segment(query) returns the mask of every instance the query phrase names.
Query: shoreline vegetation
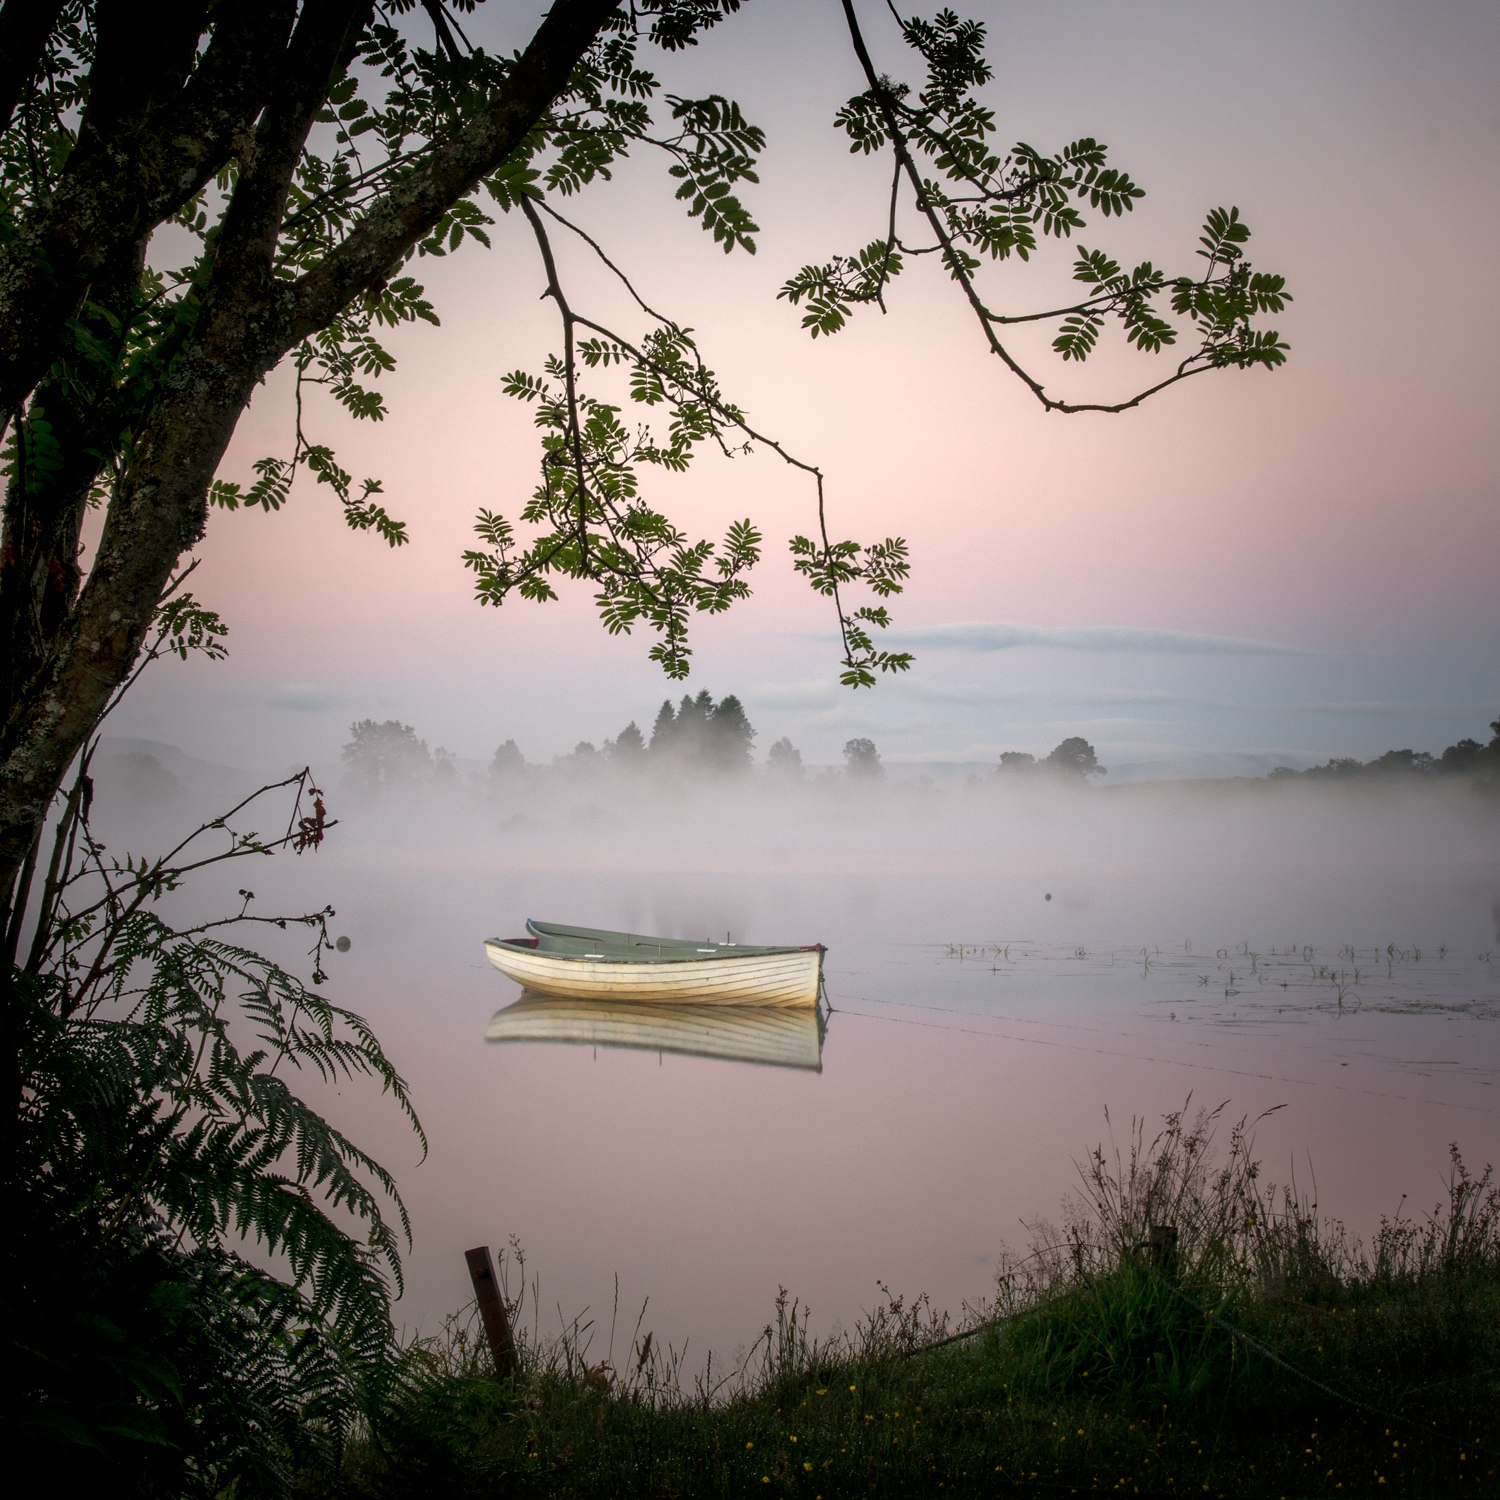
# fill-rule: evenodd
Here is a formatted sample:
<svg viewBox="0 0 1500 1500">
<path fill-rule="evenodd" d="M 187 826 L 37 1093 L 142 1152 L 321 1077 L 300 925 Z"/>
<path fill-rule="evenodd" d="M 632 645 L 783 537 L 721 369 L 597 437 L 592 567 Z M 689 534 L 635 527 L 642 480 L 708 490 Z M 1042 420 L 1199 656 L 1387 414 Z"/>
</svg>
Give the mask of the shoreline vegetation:
<svg viewBox="0 0 1500 1500">
<path fill-rule="evenodd" d="M 1355 1239 L 1299 1188 L 1263 1183 L 1249 1120 L 1232 1125 L 1220 1152 L 1221 1110 L 1173 1113 L 1153 1139 L 1135 1122 L 1122 1149 L 1098 1147 L 1084 1161 L 1061 1225 L 1030 1223 L 1030 1253 L 1004 1260 L 990 1297 L 953 1324 L 924 1300 L 890 1294 L 852 1332 L 821 1343 L 809 1335 L 809 1314 L 783 1290 L 761 1338 L 735 1369 L 684 1378 L 680 1353 L 656 1346 L 642 1316 L 624 1348 L 601 1349 L 604 1321 L 584 1313 L 557 1336 L 539 1336 L 540 1292 L 514 1251 L 502 1260 L 518 1293 L 512 1312 L 533 1325 L 517 1329 L 520 1373 L 500 1381 L 471 1312 L 404 1348 L 387 1399 L 346 1449 L 338 1476 L 315 1492 L 355 1496 L 808 1496 L 1106 1492 L 1149 1495 L 1480 1495 L 1500 1492 L 1500 1192 L 1488 1167 L 1476 1176 L 1452 1147 L 1445 1200 L 1424 1213 L 1384 1218 L 1368 1245 Z"/>
</svg>

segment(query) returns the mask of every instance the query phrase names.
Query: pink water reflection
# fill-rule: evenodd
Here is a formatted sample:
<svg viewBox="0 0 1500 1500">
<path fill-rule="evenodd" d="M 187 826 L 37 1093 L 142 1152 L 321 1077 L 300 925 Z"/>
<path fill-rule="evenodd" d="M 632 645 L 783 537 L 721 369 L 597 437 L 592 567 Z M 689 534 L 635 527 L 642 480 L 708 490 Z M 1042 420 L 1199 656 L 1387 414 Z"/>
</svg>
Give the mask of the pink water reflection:
<svg viewBox="0 0 1500 1500">
<path fill-rule="evenodd" d="M 417 1229 L 402 1320 L 426 1331 L 467 1296 L 462 1249 L 518 1236 L 538 1277 L 543 1331 L 590 1309 L 604 1357 L 618 1273 L 624 1349 L 643 1298 L 655 1338 L 723 1359 L 755 1338 L 783 1284 L 811 1306 L 815 1331 L 850 1325 L 888 1287 L 953 1310 L 986 1294 L 1001 1243 L 1024 1245 L 1023 1219 L 1055 1216 L 1079 1158 L 1105 1133 L 1107 1104 L 1121 1139 L 1132 1111 L 1156 1118 L 1188 1097 L 1248 1114 L 1285 1104 L 1258 1136 L 1271 1178 L 1316 1176 L 1322 1207 L 1366 1229 L 1406 1191 L 1417 1204 L 1435 1199 L 1450 1139 L 1482 1163 L 1500 1147 L 1500 986 L 1495 965 L 1475 959 L 1490 930 L 1474 867 L 1381 867 L 1333 884 L 1247 875 L 1149 867 L 1140 880 L 1096 871 L 1087 911 L 1040 903 L 1040 881 L 1017 871 L 900 877 L 508 872 L 424 859 L 422 873 L 367 856 L 322 867 L 355 947 L 336 981 L 371 1017 L 410 1080 L 433 1144 L 421 1166 L 387 1110 L 360 1103 L 358 1129 L 396 1169 Z M 819 1073 L 678 1055 L 549 1044 L 485 1045 L 487 1023 L 520 992 L 485 964 L 480 939 L 528 914 L 688 935 L 732 927 L 747 940 L 827 940 L 831 1018 Z M 1300 981 L 1288 944 L 1308 939 L 1333 961 L 1341 938 L 1356 942 L 1364 967 L 1341 1012 L 1329 984 Z M 1375 943 L 1396 930 L 1431 946 L 1390 980 L 1375 975 Z M 1295 982 L 1245 980 L 1247 961 L 1226 945 L 1249 936 L 1248 948 Z M 953 957 L 948 942 L 1011 941 L 1012 953 Z M 1200 934 L 1191 956 L 1168 921 Z M 1078 876 L 1049 876 L 1062 896 Z M 1139 950 L 1162 947 L 1143 970 Z"/>
</svg>

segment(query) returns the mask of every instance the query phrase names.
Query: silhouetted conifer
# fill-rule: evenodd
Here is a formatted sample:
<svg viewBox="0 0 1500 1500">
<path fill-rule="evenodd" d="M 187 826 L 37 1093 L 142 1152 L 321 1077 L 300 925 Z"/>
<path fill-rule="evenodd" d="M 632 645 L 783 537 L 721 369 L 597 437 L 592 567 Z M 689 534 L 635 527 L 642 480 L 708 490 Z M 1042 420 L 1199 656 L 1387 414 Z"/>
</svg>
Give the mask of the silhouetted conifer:
<svg viewBox="0 0 1500 1500">
<path fill-rule="evenodd" d="M 730 694 L 718 705 L 706 689 L 695 696 L 685 695 L 674 714 L 670 703 L 664 703 L 653 728 L 650 749 L 653 760 L 699 769 L 721 771 L 748 769 L 751 763 L 751 744 L 755 733 L 738 698 Z"/>
<path fill-rule="evenodd" d="M 706 743 L 707 759 L 719 770 L 744 770 L 751 766 L 752 743 L 755 733 L 738 698 L 732 694 L 725 697 L 708 715 Z"/>
<path fill-rule="evenodd" d="M 606 741 L 605 751 L 616 764 L 629 768 L 643 764 L 647 754 L 646 742 L 636 723 L 631 720 L 614 741 Z"/>
<path fill-rule="evenodd" d="M 520 775 L 525 769 L 524 758 L 515 741 L 510 738 L 496 749 L 489 768 L 491 779 Z"/>
<path fill-rule="evenodd" d="M 660 750 L 665 750 L 671 738 L 675 723 L 674 711 L 670 701 L 664 701 L 654 721 L 650 744 L 650 750 L 654 753 Z"/>
</svg>

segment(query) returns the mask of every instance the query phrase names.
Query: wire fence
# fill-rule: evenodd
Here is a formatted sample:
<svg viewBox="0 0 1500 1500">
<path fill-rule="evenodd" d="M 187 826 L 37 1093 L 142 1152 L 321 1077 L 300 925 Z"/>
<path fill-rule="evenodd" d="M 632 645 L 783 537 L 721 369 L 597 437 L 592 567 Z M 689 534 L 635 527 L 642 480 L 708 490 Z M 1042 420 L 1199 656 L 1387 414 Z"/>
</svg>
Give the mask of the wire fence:
<svg viewBox="0 0 1500 1500">
<path fill-rule="evenodd" d="M 1213 1309 L 1203 1307 L 1160 1272 L 1155 1271 L 1165 1290 L 1194 1310 L 1209 1323 L 1286 1373 L 1339 1402 L 1413 1431 L 1426 1431 L 1421 1424 L 1388 1409 L 1362 1400 L 1338 1389 L 1297 1367 L 1261 1341 L 1231 1323 Z M 971 1328 L 928 1341 L 903 1351 L 901 1357 L 909 1359 L 961 1343 L 1022 1320 L 1036 1310 L 1027 1310 L 981 1321 Z M 1497 1373 L 1487 1370 L 1450 1378 L 1440 1384 L 1453 1384 Z"/>
</svg>

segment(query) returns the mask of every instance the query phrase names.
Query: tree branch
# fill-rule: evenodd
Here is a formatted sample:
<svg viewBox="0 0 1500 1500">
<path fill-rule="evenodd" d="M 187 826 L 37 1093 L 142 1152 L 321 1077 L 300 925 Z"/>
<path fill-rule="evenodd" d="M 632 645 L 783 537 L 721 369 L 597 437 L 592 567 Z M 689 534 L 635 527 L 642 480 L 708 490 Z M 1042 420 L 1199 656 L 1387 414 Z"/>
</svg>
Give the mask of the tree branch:
<svg viewBox="0 0 1500 1500">
<path fill-rule="evenodd" d="M 526 139 L 563 87 L 621 0 L 559 0 L 514 68 L 501 95 L 480 120 L 462 130 L 372 206 L 359 227 L 313 271 L 294 284 L 275 282 L 259 262 L 283 210 L 268 161 L 264 182 L 250 182 L 234 226 L 225 224 L 197 325 L 167 373 L 109 509 L 93 569 L 49 656 L 16 698 L 0 733 L 0 886 L 13 878 L 64 774 L 118 685 L 130 672 L 177 559 L 203 534 L 208 486 L 255 385 L 294 346 L 329 323 L 358 293 L 379 284 L 431 227 Z M 294 96 L 267 117 L 268 146 L 278 128 L 285 146 L 299 118 Z M 309 6 L 302 20 L 327 43 L 338 0 Z M 249 60 L 258 76 L 265 72 L 264 52 Z M 0 321 L 0 375 L 7 350 Z"/>
<path fill-rule="evenodd" d="M 1073 403 L 1051 399 L 1042 384 L 1027 372 L 1000 340 L 995 330 L 997 324 L 1026 321 L 1031 319 L 1002 317 L 991 313 L 985 305 L 957 247 L 928 196 L 889 92 L 876 72 L 862 34 L 852 0 L 841 0 L 853 48 L 879 109 L 900 171 L 906 176 L 913 191 L 918 212 L 926 219 L 953 277 L 959 283 L 991 351 L 1023 382 L 1047 411 L 1117 413 L 1133 408 L 1170 385 L 1214 367 L 1200 353 L 1183 360 L 1174 374 L 1130 398 L 1116 403 Z"/>
<path fill-rule="evenodd" d="M 1049 410 L 1054 406 L 1041 384 L 1028 374 L 1001 344 L 985 314 L 984 306 L 941 219 L 927 200 L 921 178 L 893 109 L 888 92 L 875 70 L 860 29 L 852 0 L 841 0 L 853 47 L 870 89 L 877 102 L 897 160 L 914 191 L 918 211 L 922 213 L 943 249 L 945 261 L 963 289 L 991 349 Z"/>
<path fill-rule="evenodd" d="M 569 415 L 569 433 L 578 499 L 578 539 L 580 571 L 588 575 L 587 487 L 583 464 L 583 450 L 577 393 L 577 368 L 575 338 L 575 319 L 562 288 L 548 236 L 530 198 L 522 197 L 521 207 L 533 230 L 543 262 L 548 284 L 547 295 L 551 296 L 559 311 L 563 326 L 564 344 L 564 382 Z"/>
<path fill-rule="evenodd" d="M 284 314 L 283 351 L 325 327 L 355 296 L 380 284 L 455 203 L 463 198 L 520 146 L 568 82 L 569 76 L 623 0 L 557 0 L 507 79 L 507 86 L 482 117 L 469 123 L 370 206 L 361 223 L 315 268 L 297 281 Z"/>
<path fill-rule="evenodd" d="M 34 76 L 52 30 L 63 8 L 65 0 L 7 0 L 0 12 L 0 134 L 8 128 L 23 90 Z"/>
<path fill-rule="evenodd" d="M 44 657 L 76 597 L 81 578 L 78 558 L 81 528 L 90 495 L 100 473 L 116 455 L 124 413 L 114 383 L 115 367 L 135 310 L 145 250 L 144 242 L 120 247 L 95 278 L 90 303 L 79 315 L 94 348 L 59 360 L 35 391 L 29 416 L 16 426 L 16 440 L 23 450 L 35 427 L 43 428 L 59 459 L 55 467 L 19 464 L 6 487 L 0 558 L 0 639 L 7 641 L 8 655 L 0 665 L 0 724 L 5 720 L 17 690 Z"/>
<path fill-rule="evenodd" d="M 575 328 L 587 329 L 626 352 L 637 366 L 658 376 L 665 401 L 679 409 L 687 398 L 678 394 L 680 377 L 638 346 L 606 326 L 574 311 L 564 293 L 549 238 L 538 212 L 539 208 L 586 242 L 646 314 L 666 327 L 676 326 L 643 300 L 631 282 L 590 235 L 545 204 L 523 197 L 521 207 L 533 229 L 543 262 L 548 294 L 558 306 L 564 325 L 564 374 L 569 415 L 572 458 L 579 501 L 578 534 L 581 572 L 588 577 L 586 489 L 576 387 Z M 742 415 L 711 394 L 694 389 L 691 399 L 709 407 L 716 419 L 777 454 L 788 465 L 812 476 L 816 484 L 818 529 L 824 559 L 831 559 L 835 552 L 827 530 L 824 479 L 821 469 L 790 454 L 782 445 L 750 426 Z M 856 626 L 843 608 L 839 584 L 835 577 L 829 588 L 839 626 L 845 666 L 855 667 L 855 646 L 850 633 Z M 649 582 L 644 573 L 637 580 L 650 593 Z M 694 355 L 699 372 L 705 368 L 695 348 Z M 715 431 L 721 448 L 729 452 Z"/>
<path fill-rule="evenodd" d="M 61 330 L 95 275 L 118 245 L 135 243 L 192 198 L 229 159 L 272 88 L 296 10 L 295 0 L 217 7 L 212 41 L 193 67 L 204 7 L 184 4 L 164 8 L 160 22 L 145 26 L 136 7 L 119 1 L 100 10 L 101 44 L 91 75 L 91 95 L 76 145 L 54 194 L 32 207 L 12 243 L 0 248 L 0 410 L 15 411 L 51 363 Z"/>
<path fill-rule="evenodd" d="M 360 34 L 373 12 L 373 0 L 308 0 L 287 48 L 288 64 L 256 127 L 253 148 L 242 156 L 241 174 L 227 208 L 214 249 L 211 277 L 205 293 L 206 309 L 222 286 L 241 298 L 253 282 L 262 297 L 269 293 L 272 267 L 292 179 L 313 123 L 332 82 L 349 64 Z"/>
</svg>

